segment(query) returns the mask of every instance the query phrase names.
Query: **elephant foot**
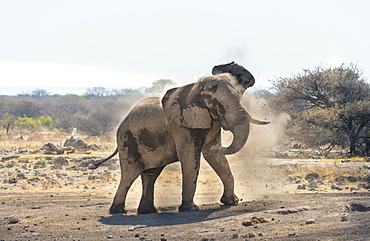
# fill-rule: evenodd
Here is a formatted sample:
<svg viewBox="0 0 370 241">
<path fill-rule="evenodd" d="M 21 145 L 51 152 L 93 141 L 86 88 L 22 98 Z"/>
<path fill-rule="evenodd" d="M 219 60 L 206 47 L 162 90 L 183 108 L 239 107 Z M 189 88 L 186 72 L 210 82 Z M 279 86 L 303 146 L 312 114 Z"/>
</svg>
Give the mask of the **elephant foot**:
<svg viewBox="0 0 370 241">
<path fill-rule="evenodd" d="M 139 206 L 138 211 L 139 214 L 145 214 L 156 213 L 158 212 L 155 206 L 148 206 L 150 207 L 144 206 Z"/>
<path fill-rule="evenodd" d="M 179 211 L 182 212 L 194 211 L 198 211 L 200 210 L 199 205 L 198 207 L 195 203 L 185 204 L 184 203 L 179 207 Z"/>
<path fill-rule="evenodd" d="M 124 204 L 112 204 L 109 211 L 110 211 L 111 214 L 123 213 L 126 214 L 127 212 L 128 211 L 124 210 Z"/>
<path fill-rule="evenodd" d="M 238 197 L 234 194 L 230 195 L 226 195 L 224 194 L 221 199 L 220 201 L 224 204 L 227 205 L 237 205 L 239 201 Z"/>
</svg>

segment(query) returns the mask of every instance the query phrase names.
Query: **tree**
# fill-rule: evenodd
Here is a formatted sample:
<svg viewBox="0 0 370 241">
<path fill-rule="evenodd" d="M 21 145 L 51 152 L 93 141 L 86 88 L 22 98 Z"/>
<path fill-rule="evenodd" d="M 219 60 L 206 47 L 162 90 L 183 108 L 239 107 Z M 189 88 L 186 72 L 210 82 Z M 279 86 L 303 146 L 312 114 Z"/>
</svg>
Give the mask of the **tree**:
<svg viewBox="0 0 370 241">
<path fill-rule="evenodd" d="M 49 108 L 46 113 L 54 119 L 53 125 L 57 128 L 63 131 L 71 131 L 77 124 L 77 117 L 82 113 L 87 113 L 89 109 L 88 105 L 89 103 L 85 98 L 80 96 L 74 95 L 68 95 L 57 98 L 57 102 L 53 103 L 53 108 Z"/>
<path fill-rule="evenodd" d="M 119 113 L 119 106 L 115 106 L 112 104 L 107 103 L 106 105 L 102 106 L 98 106 L 93 109 L 88 113 L 84 115 L 80 115 L 77 117 L 76 126 L 78 128 L 87 134 L 93 136 L 103 136 L 114 131 L 121 119 L 121 116 L 113 113 Z"/>
<path fill-rule="evenodd" d="M 16 122 L 16 117 L 8 113 L 4 113 L 6 114 L 3 114 L 1 119 L 0 122 L 3 127 L 4 129 L 5 127 L 6 133 L 7 134 L 9 134 L 9 132 L 11 128 L 14 124 L 15 120 Z"/>
<path fill-rule="evenodd" d="M 163 92 L 166 88 L 166 87 L 175 85 L 176 83 L 169 79 L 160 79 L 153 82 L 151 87 L 146 89 L 146 91 L 148 94 L 152 94 L 157 95 Z"/>
<path fill-rule="evenodd" d="M 143 92 L 145 92 L 141 89 L 126 88 L 124 89 L 113 89 L 111 92 L 112 95 L 121 96 L 139 96 L 143 95 Z"/>
<path fill-rule="evenodd" d="M 109 89 L 108 89 L 104 87 L 93 87 L 91 88 L 87 88 L 85 94 L 87 96 L 91 96 L 98 99 L 105 99 L 109 94 L 110 93 Z"/>
<path fill-rule="evenodd" d="M 42 89 L 36 89 L 32 91 L 31 94 L 32 97 L 40 97 L 49 96 L 51 93 L 46 90 Z"/>
<path fill-rule="evenodd" d="M 273 82 L 276 89 L 276 98 L 279 106 L 289 113 L 293 118 L 293 122 L 290 131 L 298 139 L 312 145 L 321 145 L 326 144 L 348 146 L 352 155 L 361 154 L 361 137 L 364 133 L 365 127 L 369 127 L 370 121 L 370 87 L 366 80 L 362 75 L 362 72 L 354 63 L 347 66 L 343 65 L 335 68 L 328 68 L 318 67 L 314 70 L 306 70 L 302 73 L 289 78 L 276 78 Z"/>
<path fill-rule="evenodd" d="M 18 101 L 15 101 L 10 104 L 9 109 L 10 107 L 9 113 L 10 113 L 16 116 L 36 117 L 40 116 L 42 113 L 43 108 L 37 101 L 31 100 L 22 100 Z"/>
</svg>

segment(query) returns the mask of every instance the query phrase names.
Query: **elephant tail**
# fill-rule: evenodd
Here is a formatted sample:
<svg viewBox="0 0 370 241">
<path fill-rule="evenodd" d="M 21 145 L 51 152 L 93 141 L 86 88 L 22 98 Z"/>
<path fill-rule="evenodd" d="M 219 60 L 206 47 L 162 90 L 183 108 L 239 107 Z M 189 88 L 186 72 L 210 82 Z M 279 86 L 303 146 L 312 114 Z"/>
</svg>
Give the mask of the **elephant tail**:
<svg viewBox="0 0 370 241">
<path fill-rule="evenodd" d="M 118 148 L 116 148 L 114 152 L 108 157 L 96 163 L 90 165 L 89 168 L 90 169 L 97 169 L 99 166 L 113 157 L 118 153 Z"/>
</svg>

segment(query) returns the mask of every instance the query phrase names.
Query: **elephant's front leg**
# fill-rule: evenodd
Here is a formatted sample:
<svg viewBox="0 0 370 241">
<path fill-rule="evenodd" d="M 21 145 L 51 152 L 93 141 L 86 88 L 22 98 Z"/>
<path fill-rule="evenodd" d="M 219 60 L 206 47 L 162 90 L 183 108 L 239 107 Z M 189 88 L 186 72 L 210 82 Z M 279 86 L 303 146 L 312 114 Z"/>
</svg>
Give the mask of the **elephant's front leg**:
<svg viewBox="0 0 370 241">
<path fill-rule="evenodd" d="M 180 212 L 187 211 L 198 211 L 199 207 L 193 201 L 195 193 L 198 175 L 199 174 L 200 162 L 201 149 L 204 143 L 202 138 L 203 134 L 199 132 L 194 134 L 195 131 L 182 128 L 181 130 L 174 134 L 174 138 L 176 143 L 176 148 L 178 157 L 181 164 L 182 172 L 182 203 L 179 209 Z"/>
<path fill-rule="evenodd" d="M 182 203 L 179 209 L 180 212 L 189 211 L 198 211 L 199 207 L 193 201 L 196 189 L 197 180 L 199 172 L 199 164 L 200 160 L 194 160 L 194 158 L 184 159 L 184 161 L 181 161 L 182 173 L 183 178 L 182 179 Z"/>
<path fill-rule="evenodd" d="M 159 167 L 157 168 L 149 169 L 144 171 L 141 173 L 142 185 L 142 195 L 138 210 L 138 213 L 142 214 L 155 213 L 158 211 L 154 205 L 154 185 L 157 178 L 164 168 L 165 167 Z"/>
<path fill-rule="evenodd" d="M 220 178 L 222 182 L 224 187 L 224 191 L 223 196 L 222 196 L 220 201 L 226 205 L 233 205 L 237 204 L 239 200 L 237 196 L 235 195 L 234 190 L 234 178 L 230 168 L 229 164 L 225 155 L 219 154 L 209 154 L 204 156 L 205 159 L 215 171 Z"/>
</svg>

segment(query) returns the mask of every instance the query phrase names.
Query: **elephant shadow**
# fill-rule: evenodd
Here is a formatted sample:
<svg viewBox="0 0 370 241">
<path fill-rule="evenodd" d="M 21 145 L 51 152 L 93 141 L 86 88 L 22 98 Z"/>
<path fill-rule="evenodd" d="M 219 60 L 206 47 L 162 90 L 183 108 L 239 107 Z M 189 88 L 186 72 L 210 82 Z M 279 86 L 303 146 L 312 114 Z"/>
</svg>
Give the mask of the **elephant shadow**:
<svg viewBox="0 0 370 241">
<path fill-rule="evenodd" d="M 266 210 L 266 205 L 249 205 L 248 202 L 242 202 L 237 205 L 232 206 L 220 204 L 210 204 L 202 205 L 200 211 L 186 212 L 177 212 L 175 206 L 171 207 L 159 208 L 160 213 L 131 215 L 113 214 L 109 217 L 101 216 L 99 222 L 100 222 L 106 225 L 119 225 L 142 226 L 146 227 L 167 226 L 180 225 L 184 224 L 199 223 L 204 221 L 208 221 L 248 213 Z"/>
</svg>

